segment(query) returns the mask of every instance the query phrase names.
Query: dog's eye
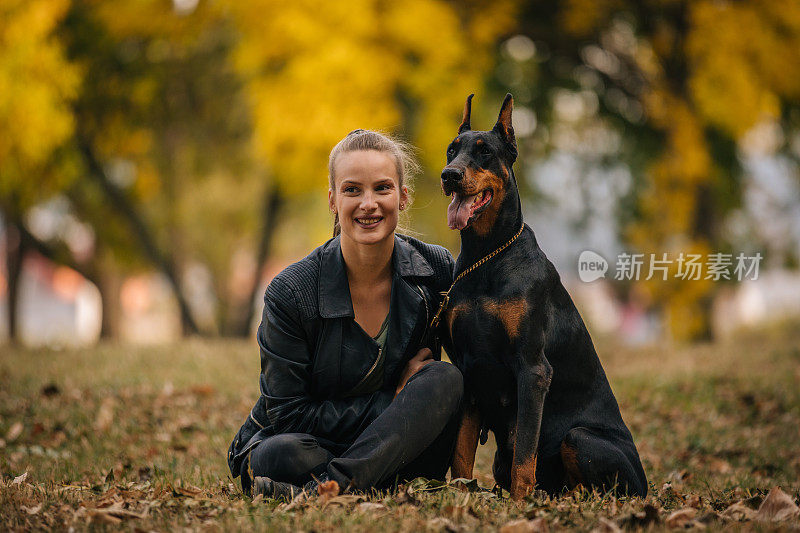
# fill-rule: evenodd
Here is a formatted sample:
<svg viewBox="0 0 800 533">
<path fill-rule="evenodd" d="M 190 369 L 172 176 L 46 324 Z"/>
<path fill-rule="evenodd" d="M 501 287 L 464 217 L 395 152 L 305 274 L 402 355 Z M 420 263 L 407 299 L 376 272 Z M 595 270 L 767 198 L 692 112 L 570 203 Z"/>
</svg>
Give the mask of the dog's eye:
<svg viewBox="0 0 800 533">
<path fill-rule="evenodd" d="M 493 154 L 492 150 L 488 147 L 487 146 L 483 146 L 480 150 L 480 156 L 486 158 L 491 157 Z"/>
<path fill-rule="evenodd" d="M 446 154 L 448 158 L 449 157 L 452 157 L 455 153 L 455 148 L 453 147 L 449 147 Z"/>
</svg>

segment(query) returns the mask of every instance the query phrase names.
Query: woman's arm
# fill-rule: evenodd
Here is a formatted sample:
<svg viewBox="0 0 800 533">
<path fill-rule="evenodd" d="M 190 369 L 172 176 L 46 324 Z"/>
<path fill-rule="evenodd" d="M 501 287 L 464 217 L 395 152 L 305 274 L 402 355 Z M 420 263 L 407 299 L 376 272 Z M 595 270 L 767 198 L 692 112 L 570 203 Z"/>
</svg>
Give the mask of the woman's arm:
<svg viewBox="0 0 800 533">
<path fill-rule="evenodd" d="M 266 397 L 267 416 L 276 433 L 306 433 L 336 442 L 349 442 L 362 432 L 392 401 L 392 392 L 380 391 L 370 394 L 340 399 L 318 400 L 311 395 L 312 348 L 308 345 L 292 289 L 282 280 L 275 278 L 267 290 L 262 321 L 257 335 L 261 351 L 262 372 L 260 380 L 262 394 Z"/>
</svg>

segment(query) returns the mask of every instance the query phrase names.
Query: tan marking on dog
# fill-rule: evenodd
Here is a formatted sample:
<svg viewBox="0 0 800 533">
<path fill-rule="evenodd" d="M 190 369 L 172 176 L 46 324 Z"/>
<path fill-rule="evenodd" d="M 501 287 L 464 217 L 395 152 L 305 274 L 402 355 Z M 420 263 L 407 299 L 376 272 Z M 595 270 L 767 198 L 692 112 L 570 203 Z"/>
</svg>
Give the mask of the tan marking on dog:
<svg viewBox="0 0 800 533">
<path fill-rule="evenodd" d="M 485 300 L 482 304 L 483 310 L 489 314 L 495 316 L 501 320 L 509 337 L 513 339 L 519 335 L 519 330 L 523 319 L 526 315 L 528 306 L 526 299 L 521 298 L 503 301 Z"/>
<path fill-rule="evenodd" d="M 453 324 L 458 315 L 466 313 L 470 310 L 471 306 L 468 302 L 464 302 L 456 305 L 449 309 L 446 314 L 446 318 L 448 327 L 448 330 L 452 337 L 453 329 Z"/>
<path fill-rule="evenodd" d="M 494 173 L 483 169 L 476 171 L 470 171 L 468 168 L 465 176 L 467 183 L 467 190 L 471 190 L 478 193 L 485 189 L 491 188 L 493 196 L 492 201 L 471 225 L 476 234 L 483 236 L 487 235 L 494 225 L 496 221 L 501 205 L 505 195 L 505 181 L 500 177 Z"/>
<path fill-rule="evenodd" d="M 578 465 L 577 450 L 569 446 L 565 442 L 561 442 L 560 452 L 563 464 L 570 488 L 574 488 L 582 483 L 582 476 Z"/>
<path fill-rule="evenodd" d="M 511 498 L 515 500 L 520 500 L 526 497 L 534 490 L 536 483 L 536 474 L 537 456 L 535 455 L 517 465 L 516 456 L 512 465 L 511 480 L 511 491 L 510 489 Z"/>
<path fill-rule="evenodd" d="M 470 404 L 463 414 L 457 438 L 453 459 L 451 466 L 451 479 L 463 478 L 468 479 L 472 478 L 476 452 L 481 425 L 480 416 L 476 406 Z"/>
</svg>

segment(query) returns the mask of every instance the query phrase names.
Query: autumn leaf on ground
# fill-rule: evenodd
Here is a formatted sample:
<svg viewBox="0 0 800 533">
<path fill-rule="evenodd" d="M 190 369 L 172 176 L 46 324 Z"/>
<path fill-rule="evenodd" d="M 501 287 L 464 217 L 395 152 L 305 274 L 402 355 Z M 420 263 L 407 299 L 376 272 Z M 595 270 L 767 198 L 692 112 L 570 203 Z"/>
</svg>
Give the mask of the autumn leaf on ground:
<svg viewBox="0 0 800 533">
<path fill-rule="evenodd" d="M 697 514 L 697 510 L 690 507 L 677 510 L 671 513 L 665 520 L 666 525 L 671 528 L 680 528 L 687 527 L 687 525 L 691 523 Z"/>
<path fill-rule="evenodd" d="M 338 496 L 340 492 L 340 488 L 338 484 L 335 480 L 332 480 L 319 484 L 317 489 L 319 497 L 324 504 L 326 502 L 334 497 Z"/>
<path fill-rule="evenodd" d="M 520 519 L 509 521 L 500 528 L 500 533 L 545 533 L 549 532 L 549 527 L 545 518 L 540 517 L 532 520 Z"/>
<path fill-rule="evenodd" d="M 109 396 L 103 399 L 94 422 L 95 429 L 102 432 L 107 431 L 113 422 L 114 418 L 114 405 L 115 403 L 114 398 Z"/>
<path fill-rule="evenodd" d="M 756 512 L 755 519 L 763 521 L 783 521 L 800 517 L 800 510 L 791 497 L 784 492 L 778 487 L 773 487 Z"/>
<path fill-rule="evenodd" d="M 9 443 L 13 442 L 19 437 L 23 430 L 23 426 L 21 422 L 15 422 L 9 429 L 6 435 L 5 440 Z"/>
</svg>

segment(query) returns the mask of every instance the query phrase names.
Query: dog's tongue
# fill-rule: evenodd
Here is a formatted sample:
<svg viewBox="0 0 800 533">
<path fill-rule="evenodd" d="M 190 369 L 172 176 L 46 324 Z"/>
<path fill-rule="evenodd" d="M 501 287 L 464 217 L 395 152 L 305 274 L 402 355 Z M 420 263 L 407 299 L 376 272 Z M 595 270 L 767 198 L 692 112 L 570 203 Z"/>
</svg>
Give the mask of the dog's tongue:
<svg viewBox="0 0 800 533">
<path fill-rule="evenodd" d="M 453 193 L 453 198 L 448 207 L 448 225 L 450 229 L 462 230 L 466 227 L 470 214 L 472 203 L 477 195 L 463 196 L 457 193 Z"/>
</svg>

